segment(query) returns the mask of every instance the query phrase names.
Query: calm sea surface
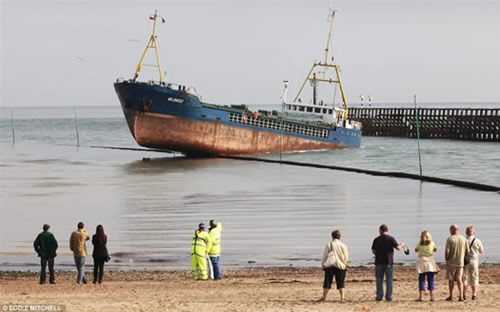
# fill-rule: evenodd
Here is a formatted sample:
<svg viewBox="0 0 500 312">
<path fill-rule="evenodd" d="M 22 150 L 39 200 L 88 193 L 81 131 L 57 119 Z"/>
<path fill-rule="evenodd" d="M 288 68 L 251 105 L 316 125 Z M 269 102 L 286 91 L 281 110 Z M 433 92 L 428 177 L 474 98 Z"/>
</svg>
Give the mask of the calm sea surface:
<svg viewBox="0 0 500 312">
<path fill-rule="evenodd" d="M 324 246 L 335 228 L 341 230 L 353 264 L 367 264 L 372 262 L 370 247 L 381 223 L 386 223 L 397 240 L 413 246 L 424 228 L 431 232 L 438 247 L 437 260 L 443 262 L 443 249 L 450 223 L 458 223 L 462 231 L 472 223 L 486 250 L 480 262 L 500 262 L 500 235 L 498 229 L 500 222 L 500 194 L 403 179 L 380 177 L 338 171 L 221 159 L 188 159 L 178 155 L 151 152 L 96 149 L 91 145 L 137 147 L 129 131 L 118 107 L 88 107 L 76 109 L 77 119 L 75 123 L 73 108 L 19 108 L 12 110 L 16 143 L 12 144 L 12 126 L 9 109 L 0 108 L 0 270 L 36 269 L 39 263 L 31 244 L 44 223 L 49 223 L 60 245 L 56 264 L 58 268 L 72 267 L 72 259 L 67 240 L 79 221 L 84 221 L 90 234 L 94 233 L 97 224 L 103 224 L 109 238 L 108 247 L 112 257 L 111 266 L 126 269 L 161 268 L 189 268 L 191 237 L 197 224 L 214 218 L 223 223 L 222 266 L 318 266 Z M 469 181 L 500 186 L 500 144 L 439 140 L 421 140 L 423 172 L 428 175 Z M 361 149 L 295 153 L 284 154 L 284 160 L 290 160 L 387 171 L 418 173 L 417 141 L 408 139 L 364 137 Z M 396 253 L 396 261 L 408 264 L 415 263 L 415 255 Z M 80 147 L 76 147 L 76 124 L 79 130 Z M 277 159 L 280 155 L 266 154 L 258 157 Z M 151 158 L 150 162 L 142 162 L 143 157 Z"/>
</svg>

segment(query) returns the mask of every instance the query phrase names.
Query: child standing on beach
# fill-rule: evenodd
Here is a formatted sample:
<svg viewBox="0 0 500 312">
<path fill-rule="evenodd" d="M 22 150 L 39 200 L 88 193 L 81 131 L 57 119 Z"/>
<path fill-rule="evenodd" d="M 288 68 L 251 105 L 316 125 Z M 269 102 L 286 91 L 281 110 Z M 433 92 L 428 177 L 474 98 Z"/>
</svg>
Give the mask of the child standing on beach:
<svg viewBox="0 0 500 312">
<path fill-rule="evenodd" d="M 434 253 L 437 249 L 432 239 L 431 234 L 427 231 L 422 231 L 420 239 L 414 251 L 418 253 L 417 267 L 417 271 L 419 274 L 419 297 L 416 301 L 423 301 L 423 298 L 425 290 L 425 280 L 427 276 L 428 289 L 430 294 L 430 301 L 434 301 L 434 288 L 435 290 L 434 281 L 434 274 L 440 270 L 435 262 Z"/>
</svg>

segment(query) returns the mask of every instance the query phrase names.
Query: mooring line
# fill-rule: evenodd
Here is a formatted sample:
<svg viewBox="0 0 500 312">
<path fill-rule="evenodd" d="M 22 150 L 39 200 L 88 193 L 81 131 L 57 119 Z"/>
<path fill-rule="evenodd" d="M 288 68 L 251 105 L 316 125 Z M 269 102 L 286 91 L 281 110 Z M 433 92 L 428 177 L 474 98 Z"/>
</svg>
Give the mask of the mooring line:
<svg viewBox="0 0 500 312">
<path fill-rule="evenodd" d="M 120 150 L 140 151 L 149 152 L 171 153 L 172 154 L 177 152 L 166 150 L 161 149 L 157 149 L 137 148 L 122 147 L 104 146 L 88 146 L 91 148 L 109 149 Z"/>
<path fill-rule="evenodd" d="M 291 161 L 266 159 L 262 158 L 240 156 L 218 155 L 217 158 L 229 159 L 247 161 L 251 161 L 289 165 L 293 166 L 308 167 L 323 169 L 336 170 L 358 173 L 361 173 L 376 176 L 381 176 L 403 178 L 423 181 L 448 185 L 477 190 L 495 192 L 500 193 L 500 187 L 496 186 L 472 182 L 457 180 L 436 177 L 399 172 L 388 172 L 364 169 L 348 167 L 297 162 Z M 106 146 L 88 146 L 91 148 L 97 148 L 121 150 L 141 151 L 145 152 L 176 153 L 172 151 L 159 149 L 135 148 Z"/>
<path fill-rule="evenodd" d="M 388 172 L 356 168 L 336 166 L 325 165 L 310 163 L 306 163 L 290 161 L 283 161 L 251 157 L 237 156 L 219 156 L 217 157 L 222 158 L 249 161 L 255 161 L 269 163 L 273 163 L 305 167 L 310 167 L 323 169 L 338 170 L 350 172 L 361 173 L 377 176 L 382 176 L 404 178 L 443 184 L 484 191 L 496 192 L 500 193 L 500 187 L 496 186 L 478 183 L 443 178 L 413 174 L 401 172 Z"/>
</svg>

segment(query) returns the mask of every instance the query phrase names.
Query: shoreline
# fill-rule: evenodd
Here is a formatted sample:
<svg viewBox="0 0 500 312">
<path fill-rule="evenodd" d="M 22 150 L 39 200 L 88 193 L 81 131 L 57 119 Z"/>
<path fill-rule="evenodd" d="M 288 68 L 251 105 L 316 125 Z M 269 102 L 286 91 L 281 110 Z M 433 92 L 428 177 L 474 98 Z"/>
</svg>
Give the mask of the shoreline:
<svg viewBox="0 0 500 312">
<path fill-rule="evenodd" d="M 291 266 L 263 265 L 244 266 L 236 265 L 223 265 L 220 267 L 225 268 L 224 272 L 257 271 L 285 271 L 292 270 L 310 271 L 321 270 L 320 266 Z M 105 273 L 122 274 L 149 272 L 153 273 L 170 274 L 185 272 L 191 273 L 191 268 L 185 265 L 181 266 L 177 266 L 171 269 L 158 268 L 152 267 L 144 267 L 129 269 L 114 268 L 110 269 L 105 264 Z M 40 265 L 38 262 L 35 270 L 4 270 L 0 269 L 0 282 L 3 277 L 12 275 L 13 274 L 19 274 L 23 277 L 39 274 Z M 361 264 L 348 267 L 348 271 L 356 271 L 373 270 L 375 266 L 374 264 Z M 63 275 L 76 273 L 75 264 L 64 265 L 64 269 L 60 270 L 55 269 L 56 274 L 63 274 Z M 394 265 L 395 269 L 402 269 L 405 271 L 412 268 L 416 271 L 415 263 L 411 264 L 407 263 L 399 263 L 395 262 Z M 500 271 L 500 263 L 495 263 L 480 263 L 478 268 L 498 268 Z M 89 264 L 85 264 L 86 273 L 92 273 L 93 265 Z M 442 271 L 445 271 L 445 263 L 440 262 L 436 262 Z"/>
<path fill-rule="evenodd" d="M 125 273 L 130 272 L 173 272 L 190 271 L 191 267 L 190 264 L 162 264 L 154 261 L 150 263 L 137 263 L 133 264 L 115 263 L 105 263 L 105 272 L 121 272 Z M 291 264 L 285 265 L 247 263 L 249 264 L 221 264 L 227 271 L 252 270 L 285 269 L 291 268 L 298 269 L 306 269 L 304 270 L 319 268 L 320 259 L 317 265 L 295 265 Z M 35 263 L 26 263 L 18 265 L 7 264 L 2 268 L 0 268 L 0 279 L 3 274 L 9 274 L 14 273 L 25 274 L 35 273 L 40 271 L 40 262 Z M 67 273 L 72 272 L 75 268 L 74 263 L 59 263 L 55 262 L 55 269 L 56 273 Z M 399 268 L 414 268 L 417 260 L 409 262 L 395 262 L 394 265 Z M 368 263 L 356 263 L 349 267 L 352 269 L 374 268 L 374 262 Z M 478 265 L 482 267 L 496 266 L 500 267 L 500 262 L 483 262 Z M 93 262 L 85 263 L 85 270 L 92 273 L 93 267 Z M 439 267 L 444 270 L 446 264 L 442 262 L 436 262 Z"/>
<path fill-rule="evenodd" d="M 143 271 L 175 271 L 190 270 L 191 265 L 189 256 L 183 262 L 172 262 L 157 258 L 153 258 L 148 260 L 130 261 L 127 259 L 121 259 L 118 255 L 111 253 L 112 260 L 105 264 L 105 269 L 111 271 L 122 271 L 126 272 Z M 240 263 L 222 263 L 222 266 L 230 270 L 235 270 L 277 268 L 316 268 L 320 267 L 321 258 L 311 259 L 305 262 L 295 261 L 291 259 L 285 259 L 280 263 L 272 262 L 266 263 L 264 262 L 256 263 L 251 260 Z M 24 261 L 16 262 L 4 257 L 18 254 L 10 253 L 0 252 L 0 257 L 3 257 L 3 263 L 0 263 L 0 272 L 36 272 L 40 270 L 40 265 L 39 258 L 35 256 L 30 251 L 29 256 L 22 256 L 29 259 L 33 262 Z M 72 271 L 75 267 L 72 253 L 59 253 L 55 261 L 55 268 L 56 272 Z M 350 261 L 350 268 L 374 267 L 374 258 L 358 261 Z M 398 259 L 393 264 L 398 267 L 414 267 L 416 264 L 416 259 L 411 256 L 404 260 Z M 480 260 L 479 266 L 500 265 L 500 261 L 495 261 L 486 257 Z M 84 268 L 91 271 L 93 268 L 93 260 L 89 255 Z M 435 261 L 441 267 L 445 267 L 445 262 Z"/>
<path fill-rule="evenodd" d="M 205 311 L 332 311 L 420 311 L 424 310 L 441 311 L 498 311 L 500 307 L 500 264 L 480 265 L 480 283 L 477 300 L 447 302 L 448 287 L 443 266 L 436 279 L 436 302 L 430 302 L 427 294 L 424 302 L 414 302 L 418 294 L 418 280 L 415 267 L 396 265 L 394 276 L 394 293 L 392 302 L 375 302 L 375 280 L 373 267 L 360 266 L 349 268 L 346 277 L 346 303 L 340 303 L 338 293 L 334 288 L 330 291 L 326 302 L 322 303 L 315 302 L 322 296 L 323 271 L 316 267 L 255 267 L 223 270 L 223 279 L 219 281 L 194 281 L 189 270 L 158 270 L 150 271 L 136 270 L 132 271 L 106 270 L 102 284 L 75 285 L 76 270 L 56 271 L 56 285 L 39 285 L 39 272 L 11 271 L 0 271 L 0 304 L 64 304 L 67 311 L 127 311 L 131 310 L 144 311 L 192 311 L 198 309 Z M 92 270 L 86 270 L 87 277 L 91 282 Z"/>
</svg>

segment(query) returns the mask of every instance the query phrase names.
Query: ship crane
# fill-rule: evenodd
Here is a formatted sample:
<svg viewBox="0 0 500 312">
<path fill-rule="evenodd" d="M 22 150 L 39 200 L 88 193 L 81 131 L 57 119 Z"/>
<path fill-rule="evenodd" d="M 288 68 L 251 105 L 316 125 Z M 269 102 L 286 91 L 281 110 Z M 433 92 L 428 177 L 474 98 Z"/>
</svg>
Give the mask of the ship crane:
<svg viewBox="0 0 500 312">
<path fill-rule="evenodd" d="M 154 20 L 152 34 L 148 42 L 138 65 L 135 72 L 133 80 L 136 81 L 143 66 L 157 67 L 159 72 L 160 83 L 163 83 L 163 75 L 161 67 L 158 47 L 158 43 L 156 33 L 156 28 L 157 18 L 161 18 L 162 23 L 165 23 L 165 19 L 157 14 L 157 9 L 154 14 L 150 16 L 150 20 Z M 146 55 L 149 49 L 153 49 L 155 50 L 157 65 L 151 65 L 143 64 Z"/>
<path fill-rule="evenodd" d="M 344 107 L 344 119 L 347 120 L 348 118 L 348 106 L 345 94 L 341 80 L 340 76 L 340 72 L 339 65 L 334 63 L 334 58 L 332 57 L 329 63 L 329 54 L 331 38 L 333 27 L 334 18 L 337 11 L 334 9 L 330 9 L 328 17 L 328 21 L 330 22 L 330 28 L 327 42 L 325 50 L 325 58 L 323 64 L 321 61 L 313 64 L 307 76 L 301 86 L 296 96 L 293 101 L 293 103 L 300 102 L 300 96 L 308 80 L 313 87 L 313 104 L 316 104 L 317 98 L 317 84 L 320 82 L 324 82 L 330 84 L 334 83 L 339 85 L 340 90 Z M 335 77 L 328 79 L 326 76 L 328 69 L 334 69 Z M 317 77 L 316 73 L 313 71 L 317 68 L 323 69 L 319 73 L 323 74 L 321 78 Z"/>
</svg>

